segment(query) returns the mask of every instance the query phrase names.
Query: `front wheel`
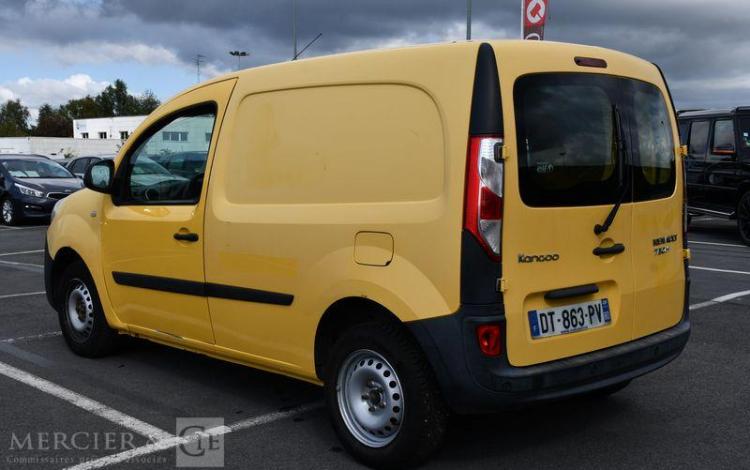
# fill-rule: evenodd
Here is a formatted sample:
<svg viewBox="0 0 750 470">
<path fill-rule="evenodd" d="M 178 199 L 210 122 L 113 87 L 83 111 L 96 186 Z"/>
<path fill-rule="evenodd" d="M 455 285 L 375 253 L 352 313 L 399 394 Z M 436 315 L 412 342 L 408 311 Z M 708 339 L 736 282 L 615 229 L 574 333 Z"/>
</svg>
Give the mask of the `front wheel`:
<svg viewBox="0 0 750 470">
<path fill-rule="evenodd" d="M 738 230 L 741 239 L 745 244 L 750 245 L 750 191 L 747 191 L 740 199 L 737 212 Z"/>
<path fill-rule="evenodd" d="M 98 357 L 106 355 L 114 351 L 118 343 L 118 333 L 108 325 L 101 305 L 96 287 L 91 276 L 83 262 L 77 261 L 69 265 L 64 271 L 57 288 L 57 300 L 59 321 L 63 336 L 71 350 L 78 355 L 86 357 Z"/>
<path fill-rule="evenodd" d="M 412 338 L 398 324 L 369 323 L 354 327 L 344 334 L 334 346 L 326 377 L 326 397 L 333 426 L 344 446 L 356 459 L 369 466 L 379 468 L 400 468 L 414 466 L 427 459 L 440 445 L 445 435 L 448 414 L 429 364 Z"/>
<path fill-rule="evenodd" d="M 8 197 L 5 197 L 0 204 L 0 215 L 2 219 L 3 224 L 10 226 L 16 225 L 18 222 L 18 217 L 16 213 L 15 207 L 12 200 Z"/>
</svg>

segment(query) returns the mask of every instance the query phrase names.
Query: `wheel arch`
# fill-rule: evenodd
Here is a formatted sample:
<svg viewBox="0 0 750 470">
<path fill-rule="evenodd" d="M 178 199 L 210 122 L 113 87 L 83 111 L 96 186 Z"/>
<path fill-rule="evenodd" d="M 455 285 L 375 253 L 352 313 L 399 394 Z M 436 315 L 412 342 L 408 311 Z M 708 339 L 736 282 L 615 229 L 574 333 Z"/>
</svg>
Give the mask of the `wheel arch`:
<svg viewBox="0 0 750 470">
<path fill-rule="evenodd" d="M 81 261 L 85 266 L 86 264 L 82 257 L 73 249 L 69 247 L 62 247 L 56 252 L 55 257 L 51 260 L 50 267 L 49 278 L 50 282 L 47 288 L 52 291 L 48 293 L 51 302 L 55 302 L 59 301 L 59 285 L 61 277 L 66 268 L 76 261 Z"/>
<path fill-rule="evenodd" d="M 397 315 L 381 304 L 373 300 L 363 297 L 345 297 L 336 301 L 328 307 L 320 319 L 317 326 L 314 345 L 314 364 L 316 374 L 321 381 L 325 376 L 325 368 L 334 344 L 341 335 L 351 327 L 361 324 L 376 321 L 398 325 L 411 334 Z"/>
</svg>

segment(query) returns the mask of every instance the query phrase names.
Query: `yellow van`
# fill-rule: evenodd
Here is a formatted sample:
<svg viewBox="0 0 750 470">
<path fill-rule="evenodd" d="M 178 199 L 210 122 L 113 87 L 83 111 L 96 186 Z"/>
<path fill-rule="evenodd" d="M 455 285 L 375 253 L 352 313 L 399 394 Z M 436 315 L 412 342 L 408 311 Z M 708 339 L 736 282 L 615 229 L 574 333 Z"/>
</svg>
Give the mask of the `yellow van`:
<svg viewBox="0 0 750 470">
<path fill-rule="evenodd" d="M 361 461 L 374 466 L 411 465 L 423 460 L 441 444 L 449 412 L 473 413 L 584 394 L 609 394 L 678 357 L 689 337 L 688 287 L 683 168 L 673 104 L 660 69 L 649 62 L 611 50 L 548 41 L 468 42 L 339 55 L 256 68 L 217 78 L 181 93 L 151 114 L 123 147 L 115 160 L 96 163 L 85 175 L 86 188 L 57 204 L 47 238 L 46 287 L 68 345 L 78 354 L 94 357 L 112 351 L 119 332 L 324 385 L 333 425 L 347 449 Z"/>
</svg>

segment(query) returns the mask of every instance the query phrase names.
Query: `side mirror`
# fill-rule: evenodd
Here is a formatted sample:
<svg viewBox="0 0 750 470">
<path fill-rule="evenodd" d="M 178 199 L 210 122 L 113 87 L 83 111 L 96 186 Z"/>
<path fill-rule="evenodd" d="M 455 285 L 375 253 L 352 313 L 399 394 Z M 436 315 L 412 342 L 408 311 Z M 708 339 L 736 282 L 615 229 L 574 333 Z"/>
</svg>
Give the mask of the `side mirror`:
<svg viewBox="0 0 750 470">
<path fill-rule="evenodd" d="M 85 187 L 94 191 L 102 193 L 109 194 L 111 191 L 112 182 L 114 174 L 114 162 L 111 160 L 102 160 L 88 167 L 86 171 L 83 179 Z"/>
</svg>

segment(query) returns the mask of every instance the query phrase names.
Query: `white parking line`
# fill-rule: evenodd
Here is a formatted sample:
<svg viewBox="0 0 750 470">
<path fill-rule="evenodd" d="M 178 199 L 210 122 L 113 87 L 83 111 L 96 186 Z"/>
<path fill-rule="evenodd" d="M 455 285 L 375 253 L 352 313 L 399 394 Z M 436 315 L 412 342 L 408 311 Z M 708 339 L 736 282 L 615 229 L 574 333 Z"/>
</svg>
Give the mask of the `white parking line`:
<svg viewBox="0 0 750 470">
<path fill-rule="evenodd" d="M 62 333 L 59 331 L 50 331 L 52 332 L 47 332 L 36 335 L 32 335 L 13 338 L 9 338 L 0 340 L 0 343 L 13 343 L 34 340 L 38 339 L 42 339 L 50 337 L 60 336 Z"/>
<path fill-rule="evenodd" d="M 715 298 L 707 301 L 692 305 L 691 304 L 689 308 L 691 311 L 714 305 L 729 301 L 738 298 L 750 295 L 750 290 L 732 293 Z"/>
<path fill-rule="evenodd" d="M 707 271 L 720 272 L 733 274 L 737 274 L 750 275 L 750 272 L 744 271 L 730 270 L 714 268 L 705 267 L 697 266 L 690 266 L 690 269 L 702 270 Z"/>
<path fill-rule="evenodd" d="M 733 247 L 748 248 L 748 246 L 747 245 L 735 244 L 721 243 L 713 242 L 695 241 L 689 240 L 688 243 L 691 244 L 709 245 L 720 246 Z"/>
<path fill-rule="evenodd" d="M 4 363 L 0 362 L 0 374 L 13 379 L 58 398 L 118 425 L 127 428 L 152 440 L 159 441 L 173 437 L 170 433 L 111 408 L 103 404 L 29 373 Z"/>
<path fill-rule="evenodd" d="M 267 424 L 315 409 L 321 408 L 323 404 L 317 402 L 288 410 L 275 412 L 241 421 L 228 426 L 221 426 L 201 432 L 178 437 L 172 437 L 116 454 L 89 461 L 70 467 L 65 470 L 91 470 L 105 467 L 126 461 L 141 456 L 173 448 L 211 436 L 216 436 Z"/>
<path fill-rule="evenodd" d="M 44 266 L 43 265 L 28 263 L 19 262 L 5 261 L 0 260 L 0 264 L 8 265 L 13 266 L 28 266 L 40 268 L 44 268 Z"/>
<path fill-rule="evenodd" d="M 44 291 L 40 291 L 36 292 L 22 293 L 14 294 L 10 294 L 0 295 L 0 299 L 16 298 L 21 297 L 32 296 L 41 295 L 47 293 Z"/>
<path fill-rule="evenodd" d="M 27 251 L 14 252 L 6 253 L 0 253 L 0 257 L 11 256 L 26 254 L 39 253 L 41 253 L 45 250 L 31 250 Z"/>
</svg>

